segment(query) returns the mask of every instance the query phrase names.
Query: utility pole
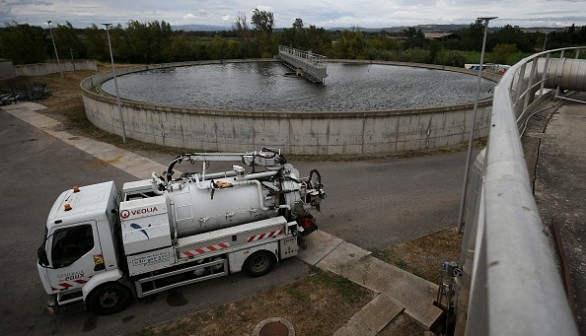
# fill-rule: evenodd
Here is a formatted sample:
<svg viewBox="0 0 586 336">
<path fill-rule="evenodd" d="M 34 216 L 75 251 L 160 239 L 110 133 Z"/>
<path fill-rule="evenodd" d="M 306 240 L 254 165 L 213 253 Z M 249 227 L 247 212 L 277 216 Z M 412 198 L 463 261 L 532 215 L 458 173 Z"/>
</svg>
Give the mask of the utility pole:
<svg viewBox="0 0 586 336">
<path fill-rule="evenodd" d="M 57 60 L 59 71 L 61 75 L 62 79 L 64 77 L 63 74 L 60 64 L 59 58 L 56 46 L 55 41 L 53 37 L 51 26 L 52 21 L 50 20 L 46 22 L 48 23 L 51 38 L 54 49 L 55 55 Z"/>
<path fill-rule="evenodd" d="M 458 221 L 457 232 L 462 232 L 467 193 L 472 154 L 472 150 L 478 110 L 478 106 L 484 61 L 484 55 L 485 51 L 488 27 L 489 21 L 498 18 L 496 17 L 481 17 L 477 18 L 477 22 L 482 22 L 484 26 L 484 35 L 482 45 L 478 75 L 476 97 L 473 109 L 473 116 L 466 160 L 464 180 L 462 190 L 462 196 L 460 204 L 460 208 Z"/>
<path fill-rule="evenodd" d="M 121 105 L 118 86 L 116 70 L 113 55 L 110 37 L 109 32 L 110 23 L 105 23 L 101 25 L 103 25 L 106 27 L 107 37 L 108 42 L 111 61 L 112 69 L 114 80 L 117 103 L 122 132 L 123 143 L 126 144 L 126 137 L 125 126 L 123 117 L 121 109 Z"/>
<path fill-rule="evenodd" d="M 75 66 L 73 54 L 73 50 L 74 49 L 70 48 L 71 62 L 72 60 L 73 71 L 75 71 Z"/>
</svg>

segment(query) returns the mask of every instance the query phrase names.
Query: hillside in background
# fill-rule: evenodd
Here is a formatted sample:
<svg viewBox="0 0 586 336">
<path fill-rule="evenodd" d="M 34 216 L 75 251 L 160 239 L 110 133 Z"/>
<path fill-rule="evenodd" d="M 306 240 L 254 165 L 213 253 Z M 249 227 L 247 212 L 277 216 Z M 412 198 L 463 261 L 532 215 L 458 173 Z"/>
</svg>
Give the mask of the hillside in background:
<svg viewBox="0 0 586 336">
<path fill-rule="evenodd" d="M 370 28 L 356 27 L 330 27 L 325 29 L 329 31 L 341 31 L 345 30 L 356 31 L 361 31 L 371 33 L 383 31 L 390 33 L 401 33 L 409 28 L 412 28 L 413 26 L 398 26 L 396 27 Z M 429 25 L 422 25 L 414 26 L 415 28 L 425 33 L 430 32 L 451 32 L 462 29 L 468 28 L 471 24 L 433 24 Z M 192 24 L 194 25 L 182 25 L 172 26 L 172 30 L 177 31 L 197 31 L 206 32 L 229 31 L 233 29 L 232 26 L 202 25 Z M 538 27 L 531 27 L 529 28 L 519 28 L 525 32 L 537 32 L 548 33 L 556 31 L 562 32 L 567 28 Z M 502 27 L 489 27 L 490 31 L 499 31 Z M 275 32 L 280 32 L 285 28 L 274 28 Z"/>
</svg>

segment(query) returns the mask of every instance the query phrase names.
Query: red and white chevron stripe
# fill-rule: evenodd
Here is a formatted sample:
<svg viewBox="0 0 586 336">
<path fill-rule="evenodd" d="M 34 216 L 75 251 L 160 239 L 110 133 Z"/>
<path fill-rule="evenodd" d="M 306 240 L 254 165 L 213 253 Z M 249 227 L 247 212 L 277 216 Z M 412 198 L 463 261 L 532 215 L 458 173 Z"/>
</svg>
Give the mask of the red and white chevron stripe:
<svg viewBox="0 0 586 336">
<path fill-rule="evenodd" d="M 79 285 L 83 285 L 89 281 L 89 278 L 85 279 L 83 278 L 79 278 L 81 279 L 72 280 L 74 281 L 64 282 L 58 283 L 58 286 L 62 287 L 58 289 L 58 288 L 51 287 L 52 289 L 52 291 L 57 291 L 62 290 L 69 289 L 73 287 L 79 287 Z"/>
<path fill-rule="evenodd" d="M 191 250 L 181 252 L 182 256 L 185 257 L 192 257 L 210 252 L 211 252 L 227 248 L 231 245 L 227 242 L 224 243 L 221 243 L 204 247 L 202 247 Z"/>
<path fill-rule="evenodd" d="M 261 234 L 250 236 L 247 241 L 250 242 L 256 241 L 264 239 L 278 236 L 283 234 L 284 233 L 284 229 L 279 229 L 281 230 L 278 230 L 267 232 Z"/>
</svg>

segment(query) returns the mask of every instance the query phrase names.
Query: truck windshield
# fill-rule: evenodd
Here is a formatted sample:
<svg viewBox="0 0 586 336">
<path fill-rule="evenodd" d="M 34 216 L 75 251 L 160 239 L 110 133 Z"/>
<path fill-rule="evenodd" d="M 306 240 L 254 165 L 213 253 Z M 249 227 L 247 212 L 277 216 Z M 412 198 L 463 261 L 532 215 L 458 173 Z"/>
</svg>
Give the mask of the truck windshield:
<svg viewBox="0 0 586 336">
<path fill-rule="evenodd" d="M 87 224 L 61 229 L 54 232 L 51 253 L 53 265 L 54 268 L 60 268 L 69 266 L 92 249 L 94 246 L 94 241 L 92 229 L 92 225 Z"/>
</svg>

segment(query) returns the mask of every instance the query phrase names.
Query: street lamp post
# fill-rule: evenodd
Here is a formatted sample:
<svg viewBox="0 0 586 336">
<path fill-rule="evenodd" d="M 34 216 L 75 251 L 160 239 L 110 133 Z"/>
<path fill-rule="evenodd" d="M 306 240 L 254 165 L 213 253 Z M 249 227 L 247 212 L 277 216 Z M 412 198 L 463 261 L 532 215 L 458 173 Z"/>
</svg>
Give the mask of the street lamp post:
<svg viewBox="0 0 586 336">
<path fill-rule="evenodd" d="M 462 190 L 462 194 L 458 221 L 457 232 L 461 232 L 462 231 L 466 201 L 470 168 L 471 163 L 472 151 L 475 130 L 478 111 L 478 105 L 484 61 L 484 55 L 485 51 L 488 27 L 489 21 L 498 18 L 496 17 L 481 17 L 477 18 L 477 22 L 482 22 L 484 26 L 484 33 L 482 45 L 478 75 L 476 97 L 473 109 L 473 116 L 468 147 L 465 169 L 464 180 Z"/>
<path fill-rule="evenodd" d="M 126 139 L 125 126 L 123 117 L 121 109 L 121 105 L 118 86 L 116 70 L 114 62 L 112 49 L 110 37 L 109 32 L 110 23 L 105 23 L 103 24 L 106 28 L 108 42 L 111 61 L 112 69 L 114 80 L 117 103 L 122 132 L 123 143 L 126 144 Z"/>
<path fill-rule="evenodd" d="M 64 77 L 63 74 L 60 64 L 60 62 L 56 46 L 53 36 L 51 26 L 52 21 L 50 20 L 48 21 L 47 22 L 49 28 L 50 34 L 50 35 L 54 49 L 55 55 L 57 60 L 59 71 L 61 75 L 62 79 Z"/>
<path fill-rule="evenodd" d="M 70 51 L 71 59 L 72 63 L 73 71 L 75 71 L 75 66 L 73 53 L 73 49 L 71 48 L 70 47 Z"/>
</svg>

